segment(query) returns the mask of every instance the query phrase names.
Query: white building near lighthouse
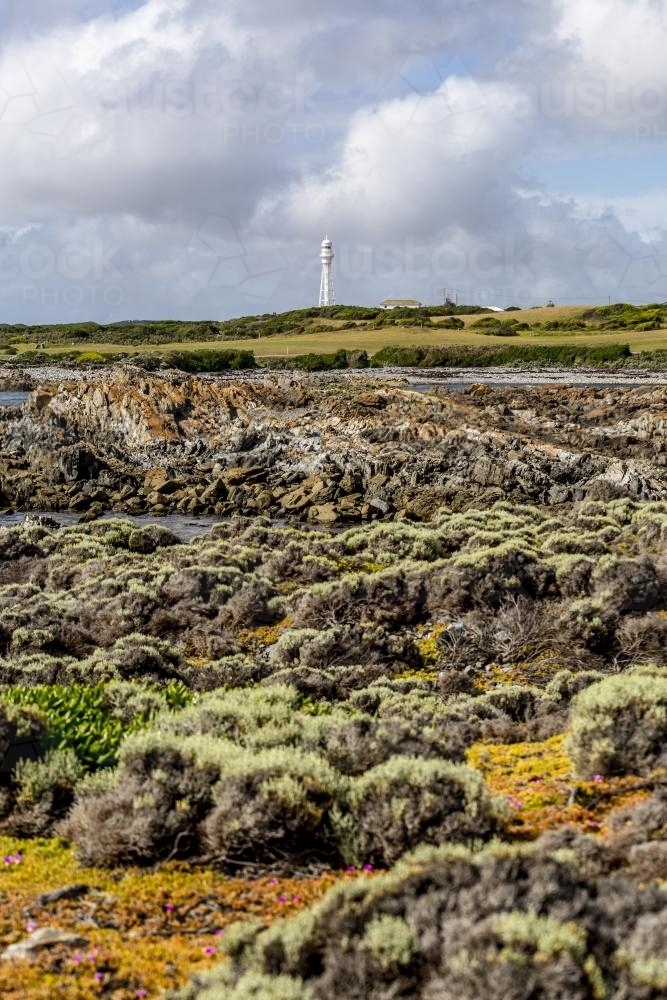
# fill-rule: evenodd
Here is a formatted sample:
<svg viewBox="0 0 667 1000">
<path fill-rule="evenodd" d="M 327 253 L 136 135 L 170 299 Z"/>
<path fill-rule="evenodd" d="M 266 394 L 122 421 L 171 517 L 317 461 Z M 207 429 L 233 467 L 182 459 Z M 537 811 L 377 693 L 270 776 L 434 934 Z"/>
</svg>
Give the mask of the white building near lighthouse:
<svg viewBox="0 0 667 1000">
<path fill-rule="evenodd" d="M 319 307 L 334 305 L 335 301 L 332 270 L 332 263 L 335 256 L 332 247 L 332 241 L 326 236 L 322 243 L 320 257 L 322 265 L 322 270 L 319 303 Z"/>
</svg>

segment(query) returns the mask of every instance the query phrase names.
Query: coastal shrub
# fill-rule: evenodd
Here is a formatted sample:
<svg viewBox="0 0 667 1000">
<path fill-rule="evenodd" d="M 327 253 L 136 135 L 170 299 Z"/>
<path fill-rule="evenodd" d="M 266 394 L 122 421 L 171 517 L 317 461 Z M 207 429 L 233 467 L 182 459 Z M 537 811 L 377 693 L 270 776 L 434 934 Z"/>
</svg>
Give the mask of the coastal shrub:
<svg viewBox="0 0 667 1000">
<path fill-rule="evenodd" d="M 228 764 L 213 791 L 214 807 L 205 823 L 205 837 L 210 850 L 227 858 L 264 862 L 288 855 L 312 854 L 325 850 L 331 853 L 332 847 L 327 825 L 329 814 L 339 794 L 341 782 L 335 771 L 319 756 L 289 749 L 276 748 L 252 754 L 240 755 Z"/>
<path fill-rule="evenodd" d="M 183 989 L 179 994 L 179 1000 L 221 1000 L 222 996 L 226 1000 L 315 1000 L 314 994 L 305 985 L 300 978 L 283 975 L 272 976 L 252 970 L 247 972 L 236 982 L 221 969 L 219 976 L 207 977 L 198 984 Z"/>
<path fill-rule="evenodd" d="M 633 612 L 650 610 L 660 602 L 662 594 L 661 582 L 652 559 L 647 554 L 637 559 L 620 558 L 611 554 L 600 557 L 591 576 L 597 592 L 604 597 L 605 601 L 621 612 Z"/>
<path fill-rule="evenodd" d="M 666 915 L 664 893 L 652 886 L 637 887 L 630 879 L 599 864 L 596 873 L 586 874 L 582 850 L 546 844 L 524 849 L 495 845 L 474 855 L 459 847 L 423 848 L 400 863 L 390 874 L 335 887 L 311 909 L 262 931 L 254 924 L 230 931 L 223 945 L 226 963 L 198 977 L 176 995 L 179 1000 L 200 1000 L 234 996 L 233 989 L 253 974 L 268 1000 L 271 982 L 289 982 L 321 1000 L 384 1000 L 393 995 L 427 1000 L 487 1000 L 491 998 L 550 1000 L 656 1000 L 661 991 L 629 986 L 619 954 L 631 942 L 637 975 L 657 983 L 664 934 L 659 928 Z"/>
<path fill-rule="evenodd" d="M 146 525 L 148 526 L 131 531 L 128 540 L 128 550 L 148 555 L 160 548 L 166 548 L 181 544 L 180 538 L 168 528 L 160 525 Z"/>
<path fill-rule="evenodd" d="M 166 684 L 183 679 L 183 671 L 181 665 L 181 654 L 166 641 L 138 633 L 132 633 L 116 640 L 111 649 L 95 651 L 82 666 L 82 673 L 88 673 L 92 684 L 106 679 L 141 680 L 158 684 Z"/>
<path fill-rule="evenodd" d="M 579 774 L 588 778 L 595 774 L 607 775 L 622 774 L 646 774 L 667 762 L 667 668 L 640 668 L 611 676 L 586 688 L 577 695 L 572 704 L 568 748 Z"/>
<path fill-rule="evenodd" d="M 267 688 L 258 687 L 245 690 L 217 691 L 200 697 L 196 703 L 187 710 L 159 720 L 161 729 L 183 736 L 205 735 L 214 739 L 227 739 L 244 746 L 280 744 L 287 742 L 286 735 L 288 730 L 297 730 L 302 717 L 299 710 L 301 699 L 299 693 L 292 688 L 275 684 Z"/>
<path fill-rule="evenodd" d="M 352 717 L 328 726 L 323 735 L 323 750 L 329 762 L 341 773 L 350 776 L 361 775 L 395 756 L 436 760 L 462 761 L 464 756 L 464 746 L 454 725 L 443 730 L 421 726 L 418 720 L 412 721 L 395 717 L 375 718 L 359 713 Z"/>
<path fill-rule="evenodd" d="M 603 597 L 577 599 L 565 606 L 559 617 L 558 624 L 573 646 L 587 651 L 604 655 L 613 649 L 619 617 L 615 609 L 607 604 Z"/>
<path fill-rule="evenodd" d="M 486 793 L 481 775 L 472 768 L 444 761 L 422 760 L 406 757 L 395 757 L 352 780 L 348 797 L 349 810 L 354 820 L 359 856 L 348 860 L 368 861 L 385 866 L 393 864 L 401 855 L 421 844 L 439 845 L 448 842 L 462 843 L 487 839 L 500 830 L 500 815 Z"/>
<path fill-rule="evenodd" d="M 98 352 L 92 351 L 85 351 L 76 355 L 75 359 L 77 364 L 81 365 L 98 364 L 103 364 L 107 359 L 106 357 Z"/>
<path fill-rule="evenodd" d="M 501 319 L 496 315 L 490 316 L 483 316 L 475 320 L 470 324 L 471 328 L 493 329 L 493 328 L 504 325 L 509 326 L 514 326 L 518 325 L 519 321 L 513 318 L 508 319 L 506 318 Z"/>
<path fill-rule="evenodd" d="M 523 1000 L 527 997 L 544 997 L 583 1000 L 605 1000 L 607 993 L 605 980 L 590 949 L 586 929 L 573 922 L 562 922 L 557 919 L 514 911 L 484 921 L 470 932 L 465 948 L 451 960 L 451 976 L 445 996 L 465 1000 L 477 1000 L 481 997 L 501 997 L 505 1000 Z"/>
<path fill-rule="evenodd" d="M 252 369 L 257 367 L 253 352 L 238 350 L 189 350 L 182 352 L 175 352 L 164 355 L 163 364 L 167 367 L 187 372 L 216 372 L 232 370 L 243 370 Z"/>
<path fill-rule="evenodd" d="M 124 748 L 114 786 L 97 795 L 89 789 L 77 798 L 70 814 L 61 826 L 61 834 L 75 843 L 78 857 L 83 864 L 103 866 L 151 863 L 169 857 L 182 857 L 197 853 L 200 846 L 199 825 L 212 806 L 212 788 L 219 775 L 219 768 L 214 761 L 199 759 L 191 746 L 147 734 L 129 741 Z"/>
<path fill-rule="evenodd" d="M 46 832 L 47 823 L 64 815 L 73 800 L 76 787 L 84 775 L 84 768 L 72 749 L 57 749 L 47 751 L 41 759 L 35 760 L 24 759 L 17 763 L 13 777 L 16 790 L 17 804 L 22 813 L 32 810 L 40 814 L 45 824 L 39 832 Z M 33 833 L 38 832 L 35 828 L 37 816 L 33 815 L 31 824 Z"/>
<path fill-rule="evenodd" d="M 536 345 L 528 344 L 500 346 L 479 346 L 435 348 L 429 349 L 421 347 L 388 347 L 376 352 L 372 359 L 372 366 L 415 367 L 424 366 L 427 352 L 429 356 L 428 365 L 435 367 L 479 367 L 533 365 L 560 367 L 596 366 L 613 366 L 621 364 L 632 355 L 628 344 L 616 344 L 592 346 L 574 343 L 566 345 Z M 493 333 L 493 329 L 498 326 L 497 322 L 486 332 Z"/>
<path fill-rule="evenodd" d="M 348 367 L 348 359 L 347 352 L 343 349 L 330 354 L 305 354 L 297 356 L 290 361 L 290 366 L 295 367 L 303 371 L 310 372 L 344 369 Z"/>
<path fill-rule="evenodd" d="M 390 346 L 381 349 L 373 354 L 371 361 L 372 367 L 414 367 L 420 364 L 425 355 L 425 349 L 418 347 L 409 347 Z"/>
<path fill-rule="evenodd" d="M 398 664 L 418 666 L 420 662 L 419 652 L 412 638 L 407 635 L 396 635 L 383 626 L 362 626 L 355 623 L 339 626 L 334 626 L 325 630 L 311 629 L 292 629 L 284 632 L 269 652 L 269 662 L 279 668 L 295 667 L 326 669 L 360 663 L 368 665 L 380 663 L 388 666 Z"/>
<path fill-rule="evenodd" d="M 6 777 L 11 773 L 12 766 L 20 755 L 11 749 L 15 743 L 25 741 L 40 746 L 44 732 L 44 721 L 40 714 L 22 706 L 5 702 L 0 699 L 0 764 L 4 767 Z"/>
<path fill-rule="evenodd" d="M 440 329 L 459 330 L 464 328 L 465 324 L 462 320 L 455 316 L 449 316 L 442 320 L 432 322 L 432 326 L 435 328 Z"/>
</svg>

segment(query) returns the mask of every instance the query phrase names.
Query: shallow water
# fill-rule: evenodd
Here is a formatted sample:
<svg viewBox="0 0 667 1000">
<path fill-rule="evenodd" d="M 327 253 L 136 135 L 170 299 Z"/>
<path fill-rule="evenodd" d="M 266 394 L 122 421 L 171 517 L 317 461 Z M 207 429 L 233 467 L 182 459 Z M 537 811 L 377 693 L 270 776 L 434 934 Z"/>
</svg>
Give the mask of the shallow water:
<svg viewBox="0 0 667 1000">
<path fill-rule="evenodd" d="M 0 406 L 15 407 L 21 407 L 25 405 L 31 393 L 24 391 L 2 391 L 0 394 Z"/>
<path fill-rule="evenodd" d="M 480 375 L 473 380 L 463 381 L 454 381 L 435 378 L 431 380 L 414 382 L 410 380 L 409 389 L 420 392 L 427 392 L 437 388 L 449 391 L 463 391 L 470 388 L 471 384 L 481 384 L 494 388 L 524 388 L 561 385 L 579 387 L 588 385 L 592 388 L 598 389 L 613 388 L 657 388 L 664 387 L 665 383 L 660 381 L 652 381 L 640 382 L 633 380 L 607 382 L 603 381 L 592 381 L 587 383 L 557 382 L 552 379 L 542 381 L 536 380 L 524 380 L 518 379 L 499 381 Z"/>
<path fill-rule="evenodd" d="M 116 512 L 107 512 L 101 516 L 99 520 L 118 519 L 130 521 L 138 527 L 144 527 L 150 525 L 158 525 L 169 529 L 183 541 L 206 535 L 215 524 L 220 523 L 225 520 L 221 518 L 203 516 L 197 517 L 173 514 L 160 517 L 153 517 L 146 515 L 131 516 Z M 81 515 L 77 513 L 40 512 L 36 510 L 35 514 L 42 514 L 64 526 L 74 525 L 79 522 Z M 25 518 L 25 512 L 8 513 L 0 514 L 0 528 L 7 527 L 13 527 L 22 524 Z"/>
</svg>

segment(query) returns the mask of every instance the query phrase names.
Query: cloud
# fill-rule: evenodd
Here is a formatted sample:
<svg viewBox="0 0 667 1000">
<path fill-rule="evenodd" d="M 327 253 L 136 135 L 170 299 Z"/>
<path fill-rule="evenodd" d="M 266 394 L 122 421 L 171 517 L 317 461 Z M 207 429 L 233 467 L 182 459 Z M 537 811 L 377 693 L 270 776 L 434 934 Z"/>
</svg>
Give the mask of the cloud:
<svg viewBox="0 0 667 1000">
<path fill-rule="evenodd" d="M 262 231 L 285 264 L 278 283 L 264 281 L 270 309 L 317 301 L 317 249 L 325 229 L 336 237 L 339 297 L 373 302 L 400 286 L 401 293 L 437 298 L 445 285 L 460 284 L 467 294 L 583 297 L 598 295 L 584 264 L 610 230 L 616 239 L 627 229 L 628 205 L 595 203 L 549 189 L 539 178 L 539 159 L 565 154 L 600 159 L 639 124 L 660 122 L 658 115 L 587 114 L 587 83 L 641 88 L 654 73 L 659 80 L 665 37 L 663 4 L 621 0 L 612 18 L 602 2 L 500 0 L 491 8 L 480 0 L 419 0 L 398 12 L 394 0 L 340 0 L 333 9 L 295 0 L 277 6 L 265 0 L 152 0 L 106 4 L 100 13 L 75 0 L 59 5 L 27 0 L 5 17 L 0 54 L 0 86 L 15 105 L 0 97 L 0 176 L 5 246 L 27 251 L 35 240 L 57 255 L 72 242 L 117 244 L 122 302 L 105 301 L 108 280 L 72 306 L 82 285 L 55 270 L 45 280 L 0 277 L 0 294 L 6 318 L 117 318 L 155 315 L 216 316 L 247 310 L 239 281 L 175 281 L 174 263 L 194 263 L 189 249 L 211 217 L 238 233 Z M 642 52 L 627 44 L 628 37 L 642 39 Z"/>
</svg>

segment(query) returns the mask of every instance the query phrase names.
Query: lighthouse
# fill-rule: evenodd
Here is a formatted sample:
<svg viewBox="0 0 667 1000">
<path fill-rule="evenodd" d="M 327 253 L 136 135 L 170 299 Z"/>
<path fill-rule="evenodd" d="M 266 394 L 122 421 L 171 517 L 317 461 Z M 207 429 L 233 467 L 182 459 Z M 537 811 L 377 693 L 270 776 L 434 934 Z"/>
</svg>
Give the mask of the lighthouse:
<svg viewBox="0 0 667 1000">
<path fill-rule="evenodd" d="M 335 305 L 332 270 L 332 263 L 334 259 L 334 254 L 331 240 L 326 236 L 322 243 L 321 252 L 321 259 L 322 267 L 321 282 L 319 302 L 320 307 Z"/>
</svg>

